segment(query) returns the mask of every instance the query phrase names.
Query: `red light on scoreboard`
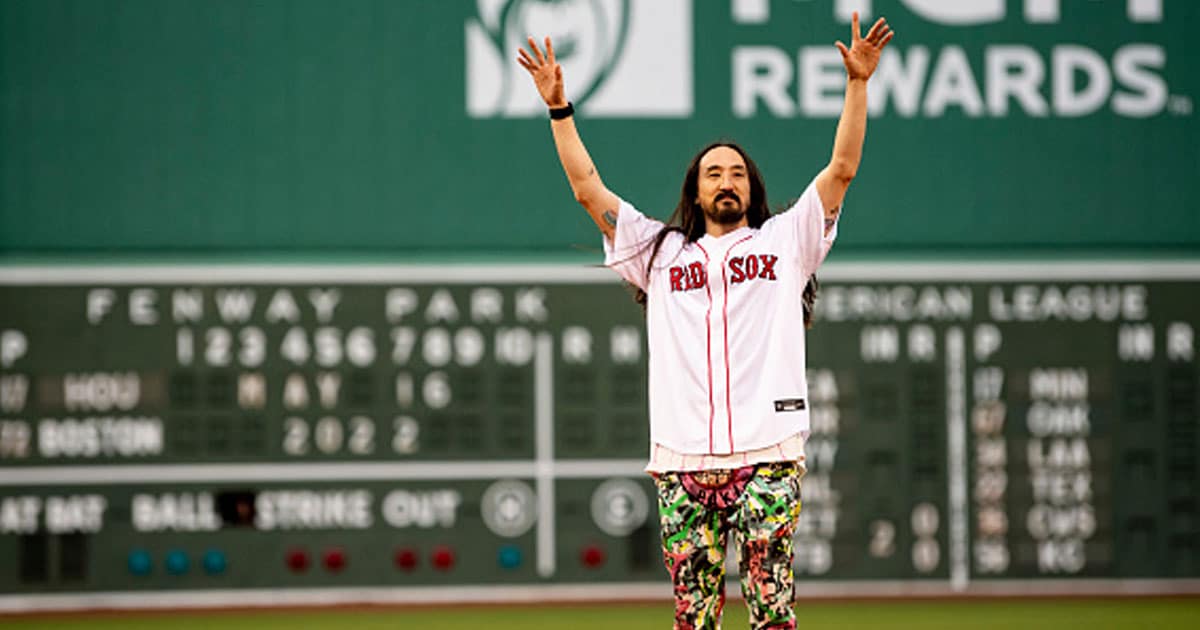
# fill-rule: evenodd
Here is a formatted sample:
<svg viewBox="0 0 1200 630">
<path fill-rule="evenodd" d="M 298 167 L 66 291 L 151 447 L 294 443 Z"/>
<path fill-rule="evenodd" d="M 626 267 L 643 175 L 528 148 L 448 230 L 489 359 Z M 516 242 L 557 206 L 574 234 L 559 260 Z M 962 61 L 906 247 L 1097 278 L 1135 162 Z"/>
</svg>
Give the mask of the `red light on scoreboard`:
<svg viewBox="0 0 1200 630">
<path fill-rule="evenodd" d="M 455 563 L 456 559 L 455 552 L 450 547 L 444 546 L 437 546 L 433 551 L 431 557 L 433 566 L 438 570 L 447 571 L 451 569 Z"/>
<path fill-rule="evenodd" d="M 346 555 L 343 549 L 339 547 L 335 547 L 326 550 L 323 556 L 323 564 L 328 571 L 336 573 L 341 571 L 345 567 L 347 560 Z"/>
<path fill-rule="evenodd" d="M 285 560 L 286 565 L 292 572 L 301 573 L 307 571 L 309 564 L 309 557 L 306 550 L 299 548 L 293 548 L 286 553 Z"/>
<path fill-rule="evenodd" d="M 394 556 L 394 563 L 396 567 L 405 571 L 412 571 L 417 567 L 419 560 L 418 554 L 413 549 L 407 548 L 400 548 L 395 551 Z"/>
<path fill-rule="evenodd" d="M 583 564 L 589 568 L 598 568 L 604 564 L 606 560 L 606 554 L 602 547 L 591 545 L 584 548 L 580 555 L 580 559 Z"/>
</svg>

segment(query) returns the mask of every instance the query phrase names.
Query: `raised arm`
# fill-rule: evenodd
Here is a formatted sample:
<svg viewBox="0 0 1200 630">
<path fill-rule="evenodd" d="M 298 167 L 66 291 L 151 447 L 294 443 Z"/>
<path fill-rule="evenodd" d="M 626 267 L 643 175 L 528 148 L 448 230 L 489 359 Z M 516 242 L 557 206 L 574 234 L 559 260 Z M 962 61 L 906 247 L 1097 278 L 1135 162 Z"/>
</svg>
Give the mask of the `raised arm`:
<svg viewBox="0 0 1200 630">
<path fill-rule="evenodd" d="M 605 187 L 579 135 L 572 115 L 557 119 L 551 119 L 551 128 L 559 158 L 575 197 L 606 237 L 612 238 L 615 227 L 619 201 L 616 195 Z M 565 109 L 569 103 L 564 94 L 562 70 L 556 60 L 550 37 L 545 38 L 545 54 L 540 50 L 534 39 L 529 37 L 528 42 L 531 53 L 521 48 L 518 63 L 530 73 L 541 96 L 550 109 Z"/>
<path fill-rule="evenodd" d="M 858 13 L 854 12 L 852 19 L 852 43 L 849 49 L 840 41 L 835 44 L 841 53 L 847 72 L 847 83 L 843 110 L 838 125 L 830 164 L 817 176 L 816 186 L 828 219 L 833 219 L 842 204 L 846 191 L 856 173 L 861 160 L 867 117 L 867 82 L 877 66 L 882 49 L 891 41 L 894 34 L 882 16 L 873 26 L 865 37 L 861 37 Z"/>
</svg>

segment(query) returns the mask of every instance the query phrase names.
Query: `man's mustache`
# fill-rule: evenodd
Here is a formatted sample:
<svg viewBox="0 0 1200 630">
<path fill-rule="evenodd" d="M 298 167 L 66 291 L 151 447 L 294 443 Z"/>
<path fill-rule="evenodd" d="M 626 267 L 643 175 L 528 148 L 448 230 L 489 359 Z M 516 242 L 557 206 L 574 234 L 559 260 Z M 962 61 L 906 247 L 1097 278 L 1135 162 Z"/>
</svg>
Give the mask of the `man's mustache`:
<svg viewBox="0 0 1200 630">
<path fill-rule="evenodd" d="M 728 191 L 723 191 L 716 196 L 714 200 L 714 204 L 726 198 L 731 199 L 740 204 L 741 202 L 739 197 L 735 193 Z"/>
</svg>

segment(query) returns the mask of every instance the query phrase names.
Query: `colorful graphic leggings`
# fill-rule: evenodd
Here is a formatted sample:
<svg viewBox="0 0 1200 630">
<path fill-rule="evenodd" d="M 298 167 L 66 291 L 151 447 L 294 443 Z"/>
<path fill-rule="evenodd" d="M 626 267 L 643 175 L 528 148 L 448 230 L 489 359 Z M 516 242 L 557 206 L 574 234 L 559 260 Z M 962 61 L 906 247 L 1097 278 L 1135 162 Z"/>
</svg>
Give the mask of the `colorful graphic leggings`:
<svg viewBox="0 0 1200 630">
<path fill-rule="evenodd" d="M 675 629 L 719 629 L 725 598 L 726 536 L 731 533 L 740 541 L 739 562 L 743 595 L 749 608 L 751 628 L 796 628 L 793 606 L 793 535 L 801 507 L 799 466 L 793 462 L 778 462 L 730 470 L 659 474 L 656 481 L 665 566 L 671 574 L 675 598 Z"/>
</svg>

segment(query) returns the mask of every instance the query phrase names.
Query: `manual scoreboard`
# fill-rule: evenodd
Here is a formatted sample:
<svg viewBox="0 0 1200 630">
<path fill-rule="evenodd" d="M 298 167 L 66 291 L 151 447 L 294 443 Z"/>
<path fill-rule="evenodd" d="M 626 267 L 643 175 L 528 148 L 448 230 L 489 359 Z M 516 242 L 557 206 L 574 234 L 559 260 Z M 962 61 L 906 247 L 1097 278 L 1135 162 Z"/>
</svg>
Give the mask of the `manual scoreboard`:
<svg viewBox="0 0 1200 630">
<path fill-rule="evenodd" d="M 9 267 L 0 269 L 0 607 L 34 608 L 134 594 L 185 603 L 188 594 L 323 593 L 333 601 L 376 598 L 424 602 L 434 586 L 461 599 L 484 598 L 490 589 L 566 587 L 573 597 L 669 591 L 660 558 L 654 489 L 643 468 L 648 449 L 645 332 L 641 310 L 610 271 L 580 266 Z M 1041 592 L 1071 590 L 1194 592 L 1200 573 L 1200 409 L 1195 332 L 1200 323 L 1200 265 L 978 264 L 828 265 L 808 342 L 811 425 L 795 564 L 801 595 L 808 592 Z"/>
</svg>

